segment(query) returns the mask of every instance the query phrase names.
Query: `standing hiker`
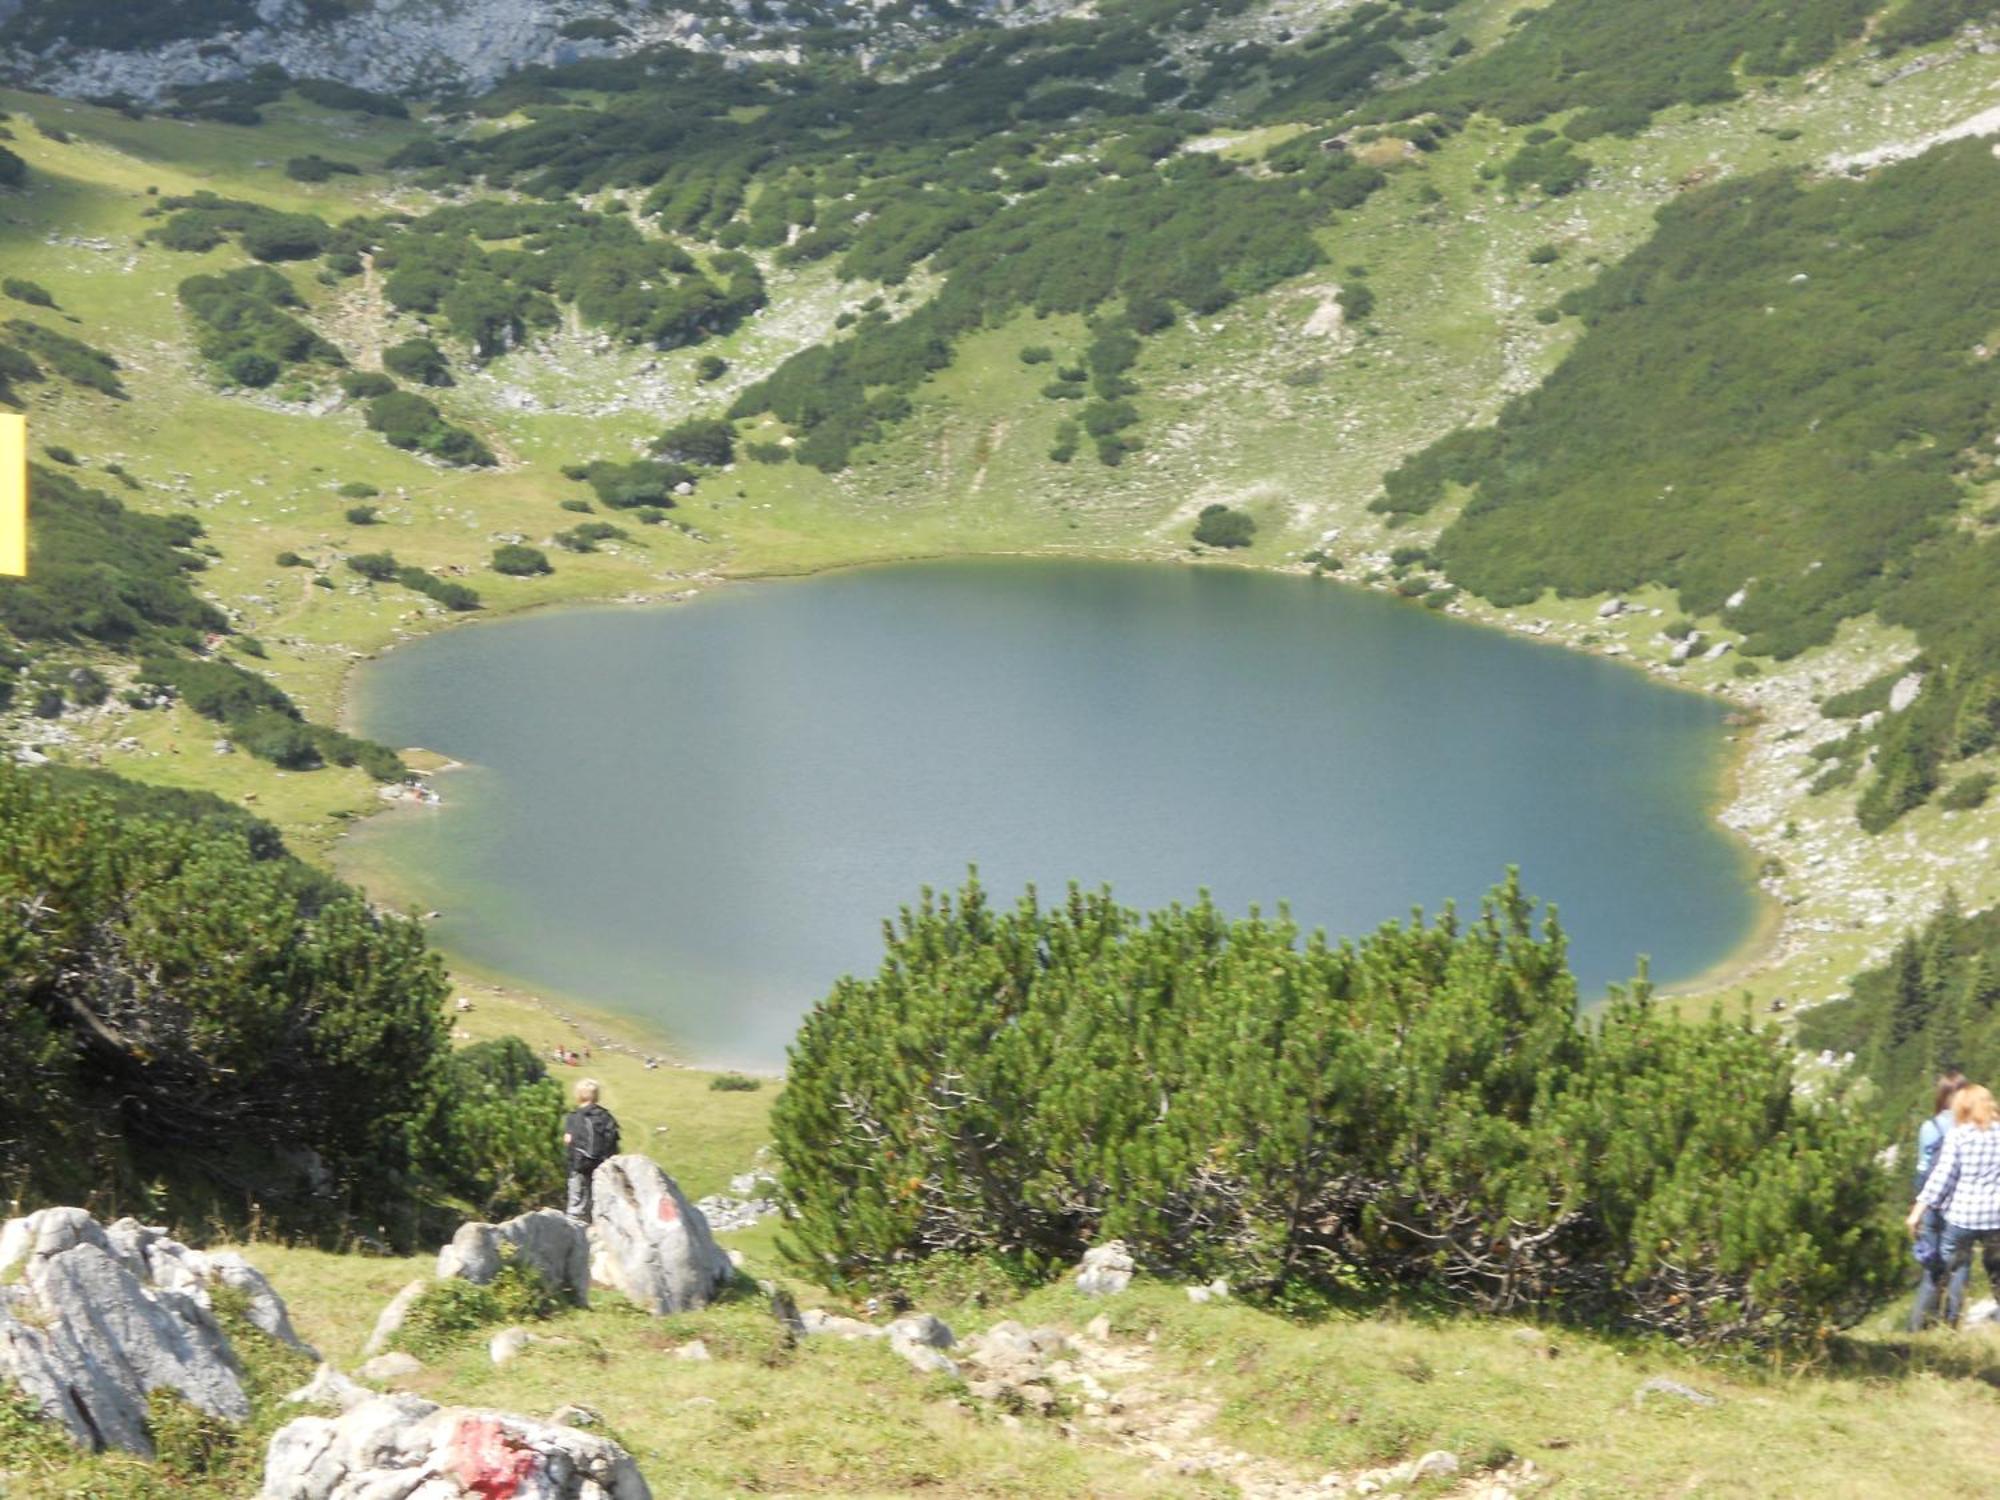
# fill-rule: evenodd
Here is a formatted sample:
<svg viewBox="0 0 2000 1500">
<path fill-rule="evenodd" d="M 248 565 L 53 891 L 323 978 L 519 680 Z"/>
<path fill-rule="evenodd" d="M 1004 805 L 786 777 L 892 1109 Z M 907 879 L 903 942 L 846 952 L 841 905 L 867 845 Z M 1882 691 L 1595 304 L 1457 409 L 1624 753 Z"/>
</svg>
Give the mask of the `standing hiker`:
<svg viewBox="0 0 2000 1500">
<path fill-rule="evenodd" d="M 594 1078 L 579 1079 L 573 1091 L 578 1107 L 565 1118 L 563 1137 L 568 1172 L 566 1216 L 587 1229 L 592 1216 L 592 1179 L 596 1168 L 618 1152 L 619 1128 L 615 1117 L 599 1103 L 600 1086 Z"/>
<path fill-rule="evenodd" d="M 1963 1073 L 1952 1067 L 1940 1071 L 1935 1084 L 1933 1116 L 1922 1123 L 1918 1133 L 1913 1192 L 1922 1193 L 1952 1125 L 1952 1099 L 1967 1082 Z M 1945 1225 L 1944 1215 L 1932 1207 L 1920 1222 L 1913 1246 L 1921 1274 L 1918 1300 L 1910 1315 L 1909 1332 L 1919 1332 L 1939 1303 L 1938 1289 L 1931 1283 L 1944 1279 L 1948 1273 L 1942 1257 L 1941 1243 Z M 1953 1307 L 1962 1304 L 1970 1271 L 1970 1264 L 1950 1274 L 1955 1282 L 1946 1301 Z"/>
<path fill-rule="evenodd" d="M 1937 1209 L 1945 1221 L 1938 1254 L 1943 1266 L 1922 1285 L 1911 1326 L 1920 1328 L 1935 1304 L 1941 1282 L 1946 1285 L 1945 1321 L 1957 1327 L 1964 1287 L 1956 1272 L 1969 1265 L 1975 1244 L 1981 1249 L 1989 1278 L 2000 1286 L 2000 1106 L 1986 1087 L 1967 1083 L 1952 1098 L 1953 1125 L 1906 1221 L 1913 1239 L 1920 1234 L 1926 1210 Z"/>
</svg>

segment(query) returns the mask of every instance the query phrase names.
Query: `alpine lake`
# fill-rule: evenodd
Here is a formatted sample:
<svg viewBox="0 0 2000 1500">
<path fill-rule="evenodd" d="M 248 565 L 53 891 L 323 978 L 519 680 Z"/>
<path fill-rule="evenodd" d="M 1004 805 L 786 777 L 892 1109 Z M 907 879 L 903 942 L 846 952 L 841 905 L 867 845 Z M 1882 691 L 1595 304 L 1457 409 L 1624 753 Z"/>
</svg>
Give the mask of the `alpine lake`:
<svg viewBox="0 0 2000 1500">
<path fill-rule="evenodd" d="M 1758 910 L 1745 853 L 1710 816 L 1727 756 L 1722 705 L 1614 665 L 1329 583 L 1233 568 L 998 559 L 901 564 L 721 587 L 680 605 L 565 609 L 445 632 L 395 649 L 358 676 L 356 727 L 385 744 L 428 747 L 464 764 L 436 779 L 443 806 L 394 808 L 350 836 L 353 859 L 401 897 L 440 911 L 430 933 L 445 952 L 517 985 L 637 1016 L 710 1065 L 776 1069 L 798 1021 L 841 975 L 879 966 L 883 923 L 927 887 L 956 888 L 973 865 L 995 902 L 1011 903 L 1031 881 L 1050 900 L 1075 880 L 1147 910 L 1209 893 L 1229 913 L 1286 905 L 1302 928 L 1350 936 L 1454 899 L 1466 913 L 1515 864 L 1529 893 L 1557 905 L 1585 999 L 1630 976 L 1646 954 L 1656 984 L 1691 979 L 1727 959 L 1751 935 Z"/>
</svg>

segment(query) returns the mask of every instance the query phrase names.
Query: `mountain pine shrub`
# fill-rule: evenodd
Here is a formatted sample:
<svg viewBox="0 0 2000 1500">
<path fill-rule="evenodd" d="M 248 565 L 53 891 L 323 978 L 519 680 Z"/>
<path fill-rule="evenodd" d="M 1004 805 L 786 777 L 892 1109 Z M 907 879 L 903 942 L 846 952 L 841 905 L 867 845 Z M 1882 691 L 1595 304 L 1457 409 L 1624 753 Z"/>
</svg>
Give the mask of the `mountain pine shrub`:
<svg viewBox="0 0 2000 1500">
<path fill-rule="evenodd" d="M 1199 1280 L 1219 1274 L 1266 1297 L 1416 1295 L 1496 1313 L 1533 1312 L 1658 1331 L 1690 1345 L 1808 1343 L 1858 1315 L 1897 1267 L 1871 1135 L 1842 1104 L 1795 1095 L 1789 1049 L 1774 1035 L 1718 1019 L 1689 1025 L 1656 1012 L 1643 979 L 1583 1025 L 1554 915 L 1540 923 L 1511 875 L 1470 922 L 1453 914 L 1384 927 L 1357 943 L 1302 937 L 1288 917 L 1230 920 L 1206 900 L 1143 917 L 1100 891 L 997 910 L 974 880 L 955 898 L 928 894 L 887 930 L 888 956 L 874 979 L 844 979 L 801 1027 L 774 1120 L 785 1190 L 796 1210 L 789 1251 L 832 1282 L 876 1281 L 917 1257 L 976 1254 L 1051 1274 L 1103 1239 L 1123 1238 L 1149 1271 Z"/>
</svg>

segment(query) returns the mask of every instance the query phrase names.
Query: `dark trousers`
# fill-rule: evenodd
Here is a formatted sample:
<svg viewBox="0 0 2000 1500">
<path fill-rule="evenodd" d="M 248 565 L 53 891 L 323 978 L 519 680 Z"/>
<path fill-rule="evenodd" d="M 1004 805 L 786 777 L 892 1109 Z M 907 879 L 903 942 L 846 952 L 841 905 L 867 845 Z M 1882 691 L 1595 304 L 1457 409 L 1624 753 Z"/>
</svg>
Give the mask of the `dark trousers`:
<svg viewBox="0 0 2000 1500">
<path fill-rule="evenodd" d="M 2000 1229 L 1973 1230 L 1944 1222 L 1937 1243 L 1937 1255 L 1927 1262 L 1924 1281 L 1920 1284 L 1910 1323 L 1910 1331 L 1920 1331 L 1936 1309 L 1941 1291 L 1944 1297 L 1946 1324 L 1957 1327 L 1969 1281 L 1972 1250 L 1977 1243 L 1990 1280 L 2000 1292 Z M 1940 1217 L 1934 1210 L 1925 1217 L 1924 1232 Z"/>
</svg>

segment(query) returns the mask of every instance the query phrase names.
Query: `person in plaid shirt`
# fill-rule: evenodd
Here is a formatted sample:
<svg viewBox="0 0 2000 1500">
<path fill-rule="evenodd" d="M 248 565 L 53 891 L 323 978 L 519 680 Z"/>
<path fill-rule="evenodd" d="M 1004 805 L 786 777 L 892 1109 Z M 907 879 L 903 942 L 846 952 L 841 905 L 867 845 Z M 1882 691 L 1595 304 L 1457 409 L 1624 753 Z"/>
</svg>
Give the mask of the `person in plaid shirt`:
<svg viewBox="0 0 2000 1500">
<path fill-rule="evenodd" d="M 1906 1220 L 1913 1238 L 1920 1234 L 1927 1210 L 1937 1209 L 1946 1221 L 1938 1249 L 1942 1275 L 1925 1279 L 1912 1322 L 1919 1327 L 1935 1305 L 1940 1280 L 1949 1275 L 1945 1321 L 1957 1326 L 1965 1282 L 1955 1273 L 1969 1265 L 1973 1246 L 1978 1243 L 1990 1279 L 2000 1287 L 2000 1129 L 1994 1129 L 2000 1110 L 1988 1088 L 1966 1084 L 1952 1098 L 1953 1126 Z"/>
</svg>

